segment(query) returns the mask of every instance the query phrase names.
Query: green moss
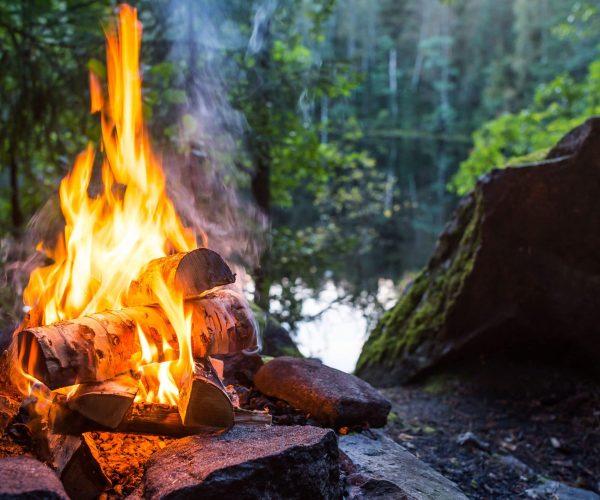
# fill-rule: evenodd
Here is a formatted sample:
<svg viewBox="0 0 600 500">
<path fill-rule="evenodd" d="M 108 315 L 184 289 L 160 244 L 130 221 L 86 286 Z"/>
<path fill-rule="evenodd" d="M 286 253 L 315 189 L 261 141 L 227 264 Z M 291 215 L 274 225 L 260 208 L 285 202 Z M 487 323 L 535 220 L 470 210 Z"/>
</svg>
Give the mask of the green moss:
<svg viewBox="0 0 600 500">
<path fill-rule="evenodd" d="M 392 411 L 390 411 L 387 418 L 387 422 L 388 424 L 392 424 L 398 422 L 402 421 L 401 420 L 399 416 L 396 412 Z"/>
<path fill-rule="evenodd" d="M 424 391 L 430 394 L 442 394 L 454 392 L 454 385 L 455 379 L 451 376 L 447 374 L 436 374 L 436 375 L 429 377 L 423 387 Z"/>
<path fill-rule="evenodd" d="M 530 163 L 536 163 L 545 160 L 547 156 L 551 149 L 549 147 L 534 151 L 528 154 L 511 158 L 507 161 L 505 166 L 519 166 Z"/>
<path fill-rule="evenodd" d="M 472 271 L 480 241 L 480 228 L 481 196 L 476 194 L 471 206 L 466 209 L 464 214 L 458 213 L 457 220 L 465 219 L 461 227 L 447 237 L 451 242 L 445 242 L 450 250 L 446 256 L 443 249 L 437 249 L 441 256 L 433 258 L 428 267 L 424 269 L 394 307 L 385 313 L 366 342 L 357 364 L 357 372 L 370 365 L 385 364 L 392 365 L 403 356 L 411 353 L 426 340 L 433 338 L 443 333 L 447 318 Z"/>
<path fill-rule="evenodd" d="M 281 354 L 279 355 L 283 356 L 287 356 L 299 358 L 304 358 L 304 357 L 297 347 L 285 346 L 287 347 L 282 347 L 280 350 Z"/>
</svg>

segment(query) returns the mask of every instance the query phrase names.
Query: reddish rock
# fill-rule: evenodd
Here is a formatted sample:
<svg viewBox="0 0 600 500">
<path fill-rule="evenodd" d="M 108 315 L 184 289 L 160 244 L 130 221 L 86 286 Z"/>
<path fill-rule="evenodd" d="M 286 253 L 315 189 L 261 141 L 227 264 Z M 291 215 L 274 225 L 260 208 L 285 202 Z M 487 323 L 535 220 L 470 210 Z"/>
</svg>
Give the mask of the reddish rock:
<svg viewBox="0 0 600 500">
<path fill-rule="evenodd" d="M 317 361 L 290 357 L 281 357 L 273 360 L 263 366 L 255 376 L 255 387 L 264 394 L 281 399 L 302 410 L 324 425 L 335 428 L 366 424 L 372 427 L 385 426 L 391 403 L 369 384 L 355 376 L 327 366 Z"/>
<path fill-rule="evenodd" d="M 275 498 L 297 499 L 304 498 L 341 498 L 337 442 L 336 435 L 330 430 L 308 426 L 282 426 L 252 427 L 236 426 L 227 433 L 219 435 L 197 435 L 181 439 L 151 457 L 147 463 L 143 483 L 143 492 L 138 492 L 144 499 L 180 499 L 195 498 L 210 499 L 237 498 L 252 499 Z"/>
<path fill-rule="evenodd" d="M 0 498 L 4 500 L 17 499 L 69 500 L 68 497 L 60 481 L 57 476 L 50 468 L 39 461 L 28 457 L 14 457 L 10 458 L 0 459 Z"/>
</svg>

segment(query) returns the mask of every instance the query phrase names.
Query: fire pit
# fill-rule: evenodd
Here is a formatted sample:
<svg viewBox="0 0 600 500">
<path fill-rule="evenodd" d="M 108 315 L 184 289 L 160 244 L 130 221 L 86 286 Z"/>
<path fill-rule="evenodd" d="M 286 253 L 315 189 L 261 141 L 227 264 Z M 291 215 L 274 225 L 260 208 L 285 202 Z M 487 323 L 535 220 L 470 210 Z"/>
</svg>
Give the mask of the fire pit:
<svg viewBox="0 0 600 500">
<path fill-rule="evenodd" d="M 107 31 L 107 69 L 106 96 L 98 74 L 90 73 L 91 109 L 100 113 L 102 129 L 102 191 L 94 197 L 89 194 L 95 158 L 92 146 L 82 153 L 60 187 L 60 202 L 66 225 L 55 245 L 39 247 L 54 263 L 34 270 L 24 294 L 28 314 L 13 336 L 13 381 L 29 399 L 27 404 L 32 418 L 39 420 L 37 439 L 44 441 L 50 455 L 67 464 L 88 441 L 79 437 L 91 429 L 178 436 L 229 429 L 237 421 L 271 422 L 269 414 L 239 410 L 235 391 L 222 385 L 222 363 L 210 356 L 257 349 L 258 339 L 254 318 L 243 294 L 234 288 L 235 274 L 218 254 L 206 248 L 206 236 L 186 229 L 166 191 L 166 180 L 159 160 L 153 152 L 143 122 L 139 53 L 142 33 L 135 9 L 123 4 L 114 25 Z M 74 441 L 63 436 L 78 436 Z M 196 248 L 198 240 L 205 246 Z"/>
<path fill-rule="evenodd" d="M 66 226 L 55 242 L 37 245 L 52 263 L 34 270 L 24 293 L 27 315 L 15 331 L 10 349 L 11 382 L 24 396 L 19 414 L 12 418 L 11 431 L 17 436 L 24 428 L 34 452 L 57 472 L 63 484 L 58 486 L 45 465 L 28 458 L 7 459 L 0 467 L 0 496 L 13 493 L 88 499 L 101 495 L 120 498 L 138 488 L 137 497 L 239 494 L 249 497 L 340 497 L 342 489 L 337 438 L 330 426 L 342 434 L 385 424 L 391 404 L 366 382 L 316 362 L 283 357 L 266 365 L 258 354 L 259 337 L 253 314 L 232 270 L 220 255 L 208 248 L 207 235 L 187 229 L 167 193 L 165 176 L 159 158 L 153 153 L 143 121 L 139 53 L 142 33 L 135 9 L 123 4 L 106 35 L 107 62 L 106 81 L 90 72 L 91 111 L 100 114 L 102 132 L 101 161 L 97 163 L 92 145 L 82 152 L 60 186 L 60 203 Z M 48 478 L 40 486 L 31 481 L 7 481 L 19 467 L 32 471 L 27 476 Z M 102 169 L 100 190 L 92 182 L 95 163 Z"/>
</svg>

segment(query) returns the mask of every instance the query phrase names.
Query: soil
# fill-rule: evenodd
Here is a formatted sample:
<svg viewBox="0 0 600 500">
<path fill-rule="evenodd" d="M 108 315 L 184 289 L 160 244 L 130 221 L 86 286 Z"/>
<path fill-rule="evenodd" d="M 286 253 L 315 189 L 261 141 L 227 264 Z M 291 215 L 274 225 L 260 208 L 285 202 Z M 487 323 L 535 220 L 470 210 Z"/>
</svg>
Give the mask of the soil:
<svg viewBox="0 0 600 500">
<path fill-rule="evenodd" d="M 387 429 L 389 435 L 439 472 L 458 484 L 465 494 L 474 499 L 526 497 L 525 490 L 534 486 L 544 478 L 600 493 L 600 385 L 575 373 L 560 371 L 547 367 L 502 364 L 494 367 L 464 369 L 461 373 L 434 376 L 416 385 L 382 390 L 393 403 L 391 422 Z M 469 431 L 474 434 L 462 445 L 458 444 L 457 437 Z"/>
</svg>

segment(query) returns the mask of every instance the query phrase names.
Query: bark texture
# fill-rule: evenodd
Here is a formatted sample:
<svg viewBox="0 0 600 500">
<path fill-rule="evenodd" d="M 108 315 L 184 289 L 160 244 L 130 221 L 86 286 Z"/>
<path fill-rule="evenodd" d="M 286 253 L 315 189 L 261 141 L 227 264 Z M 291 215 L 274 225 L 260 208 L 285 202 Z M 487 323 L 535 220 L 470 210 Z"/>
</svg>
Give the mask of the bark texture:
<svg viewBox="0 0 600 500">
<path fill-rule="evenodd" d="M 35 328 L 28 328 L 18 333 L 18 354 L 25 371 L 43 382 L 52 389 L 88 382 L 107 380 L 133 369 L 141 357 L 141 347 L 137 330 L 139 324 L 146 336 L 157 346 L 160 361 L 164 360 L 161 332 L 165 335 L 170 346 L 177 351 L 178 347 L 176 334 L 163 312 L 156 306 L 138 306 L 121 310 L 98 313 L 73 320 Z M 253 348 L 257 345 L 257 334 L 252 314 L 244 299 L 232 291 L 223 289 L 199 298 L 191 299 L 185 303 L 192 309 L 192 349 L 195 358 L 203 358 L 209 355 L 222 354 Z"/>
<path fill-rule="evenodd" d="M 125 306 L 134 306 L 145 305 L 157 303 L 157 299 L 153 291 L 153 283 L 158 279 L 163 280 L 169 289 L 181 291 L 184 297 L 192 297 L 201 294 L 218 286 L 235 283 L 235 276 L 227 265 L 217 253 L 206 248 L 199 248 L 190 252 L 183 252 L 150 261 L 144 268 L 137 279 L 132 282 L 124 299 Z"/>
</svg>

